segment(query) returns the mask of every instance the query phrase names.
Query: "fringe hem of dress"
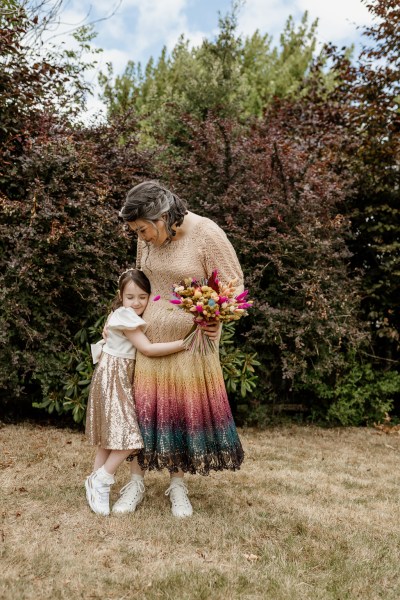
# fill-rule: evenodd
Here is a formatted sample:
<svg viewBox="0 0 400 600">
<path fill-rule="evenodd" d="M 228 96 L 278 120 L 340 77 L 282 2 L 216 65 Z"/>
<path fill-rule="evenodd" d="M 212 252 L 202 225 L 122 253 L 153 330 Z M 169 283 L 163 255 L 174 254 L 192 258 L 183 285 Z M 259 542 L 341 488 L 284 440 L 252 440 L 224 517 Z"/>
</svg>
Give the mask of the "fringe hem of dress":
<svg viewBox="0 0 400 600">
<path fill-rule="evenodd" d="M 161 455 L 156 452 L 146 452 L 140 451 L 138 455 L 138 462 L 141 468 L 149 471 L 166 469 L 171 473 L 175 473 L 181 470 L 186 473 L 194 474 L 207 475 L 212 471 L 233 470 L 231 471 L 239 470 L 244 458 L 244 452 L 241 446 L 232 451 L 227 452 L 221 451 L 216 453 L 204 454 L 197 456 L 189 456 L 183 453 L 177 453 L 165 455 Z M 135 455 L 130 455 L 126 461 L 132 461 Z"/>
</svg>

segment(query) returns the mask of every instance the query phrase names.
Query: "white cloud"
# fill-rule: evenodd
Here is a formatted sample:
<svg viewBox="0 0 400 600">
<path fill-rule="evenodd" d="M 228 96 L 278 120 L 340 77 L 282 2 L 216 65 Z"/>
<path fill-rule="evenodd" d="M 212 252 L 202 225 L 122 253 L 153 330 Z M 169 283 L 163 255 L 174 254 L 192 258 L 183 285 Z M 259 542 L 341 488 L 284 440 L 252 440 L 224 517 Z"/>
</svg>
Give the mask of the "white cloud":
<svg viewBox="0 0 400 600">
<path fill-rule="evenodd" d="M 364 4 L 359 0 L 338 0 L 332 1 L 312 0 L 247 0 L 239 16 L 239 30 L 246 35 L 250 35 L 257 29 L 264 33 L 266 32 L 274 36 L 274 41 L 277 42 L 277 37 L 282 31 L 289 14 L 293 16 L 297 23 L 306 10 L 309 14 L 309 21 L 313 22 L 317 17 L 319 21 L 318 30 L 318 37 L 321 42 L 332 42 L 338 45 L 351 43 L 352 40 L 356 41 L 359 36 L 356 26 L 362 26 L 371 23 L 371 16 Z"/>
<path fill-rule="evenodd" d="M 240 32 L 246 36 L 250 36 L 257 30 L 263 33 L 273 34 L 281 32 L 289 14 L 296 12 L 295 7 L 296 2 L 292 1 L 288 2 L 283 2 L 280 0 L 247 0 L 240 12 L 238 22 Z"/>
<path fill-rule="evenodd" d="M 318 0 L 297 0 L 297 5 L 302 12 L 308 10 L 312 18 L 319 17 L 319 25 L 318 30 L 320 39 L 324 42 L 331 41 L 338 45 L 346 42 L 358 36 L 357 30 L 357 26 L 363 26 L 371 23 L 372 19 L 371 15 L 364 4 L 359 0 L 336 0 L 333 2 L 322 2 Z"/>
</svg>

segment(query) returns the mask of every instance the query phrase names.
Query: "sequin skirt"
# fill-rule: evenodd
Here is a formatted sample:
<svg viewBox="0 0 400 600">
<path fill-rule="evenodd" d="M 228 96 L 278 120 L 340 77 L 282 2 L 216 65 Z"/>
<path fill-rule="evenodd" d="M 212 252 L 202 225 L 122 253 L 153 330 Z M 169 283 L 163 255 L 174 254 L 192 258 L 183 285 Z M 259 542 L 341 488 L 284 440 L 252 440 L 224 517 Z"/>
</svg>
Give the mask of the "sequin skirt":
<svg viewBox="0 0 400 600">
<path fill-rule="evenodd" d="M 188 352 L 183 352 L 160 358 L 149 358 L 138 353 L 135 372 L 134 389 L 138 419 L 144 443 L 144 450 L 139 453 L 139 464 L 148 470 L 167 468 L 171 473 L 181 469 L 186 472 L 207 475 L 211 470 L 238 469 L 242 463 L 244 455 L 234 422 L 228 400 L 219 359 L 218 353 L 202 356 Z"/>
<path fill-rule="evenodd" d="M 109 449 L 138 449 L 143 448 L 143 442 L 138 425 L 132 387 L 135 360 L 115 357 L 103 352 L 94 372 L 91 384 L 87 409 L 86 424 L 86 435 L 90 444 Z"/>
</svg>

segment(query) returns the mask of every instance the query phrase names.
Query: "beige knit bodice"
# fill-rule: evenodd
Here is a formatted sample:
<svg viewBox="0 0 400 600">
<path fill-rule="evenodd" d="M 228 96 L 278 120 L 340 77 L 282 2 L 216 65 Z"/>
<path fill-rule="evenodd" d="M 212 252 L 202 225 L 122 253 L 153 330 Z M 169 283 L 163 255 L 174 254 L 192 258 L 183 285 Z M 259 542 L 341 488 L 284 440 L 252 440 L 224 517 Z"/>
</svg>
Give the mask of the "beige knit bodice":
<svg viewBox="0 0 400 600">
<path fill-rule="evenodd" d="M 194 226 L 190 234 L 161 248 L 146 244 L 138 239 L 137 254 L 137 267 L 143 270 L 150 280 L 152 292 L 150 300 L 145 312 L 142 316 L 148 325 L 146 333 L 151 342 L 163 342 L 183 338 L 189 330 L 192 324 L 192 317 L 169 302 L 172 297 L 172 291 L 174 284 L 178 284 L 182 279 L 192 277 L 198 279 L 210 276 L 213 270 L 217 269 L 220 282 L 227 283 L 234 278 L 238 279 L 238 293 L 243 290 L 243 274 L 234 249 L 223 230 L 208 218 L 201 217 Z M 158 295 L 162 297 L 154 303 L 153 298 Z"/>
</svg>

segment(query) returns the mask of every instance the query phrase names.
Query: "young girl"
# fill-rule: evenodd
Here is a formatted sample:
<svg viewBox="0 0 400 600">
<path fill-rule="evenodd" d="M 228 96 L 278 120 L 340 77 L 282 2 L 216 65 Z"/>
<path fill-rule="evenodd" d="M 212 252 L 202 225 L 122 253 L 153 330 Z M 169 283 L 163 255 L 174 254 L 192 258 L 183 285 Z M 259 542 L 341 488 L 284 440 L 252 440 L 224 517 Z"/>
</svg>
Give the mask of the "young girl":
<svg viewBox="0 0 400 600">
<path fill-rule="evenodd" d="M 134 365 L 136 349 L 146 356 L 165 356 L 183 350 L 182 340 L 171 342 L 152 344 L 145 335 L 146 322 L 140 318 L 146 308 L 151 291 L 150 283 L 144 273 L 136 269 L 129 269 L 120 276 L 118 284 L 118 293 L 107 321 L 107 342 L 102 341 L 92 346 L 93 359 L 96 363 L 100 353 L 100 358 L 93 375 L 88 402 L 86 424 L 86 433 L 89 443 L 97 446 L 93 471 L 87 478 L 85 482 L 87 500 L 91 509 L 97 514 L 110 515 L 109 502 L 110 485 L 114 483 L 114 474 L 121 463 L 130 455 L 143 448 L 143 442 L 138 425 L 132 389 Z"/>
</svg>

